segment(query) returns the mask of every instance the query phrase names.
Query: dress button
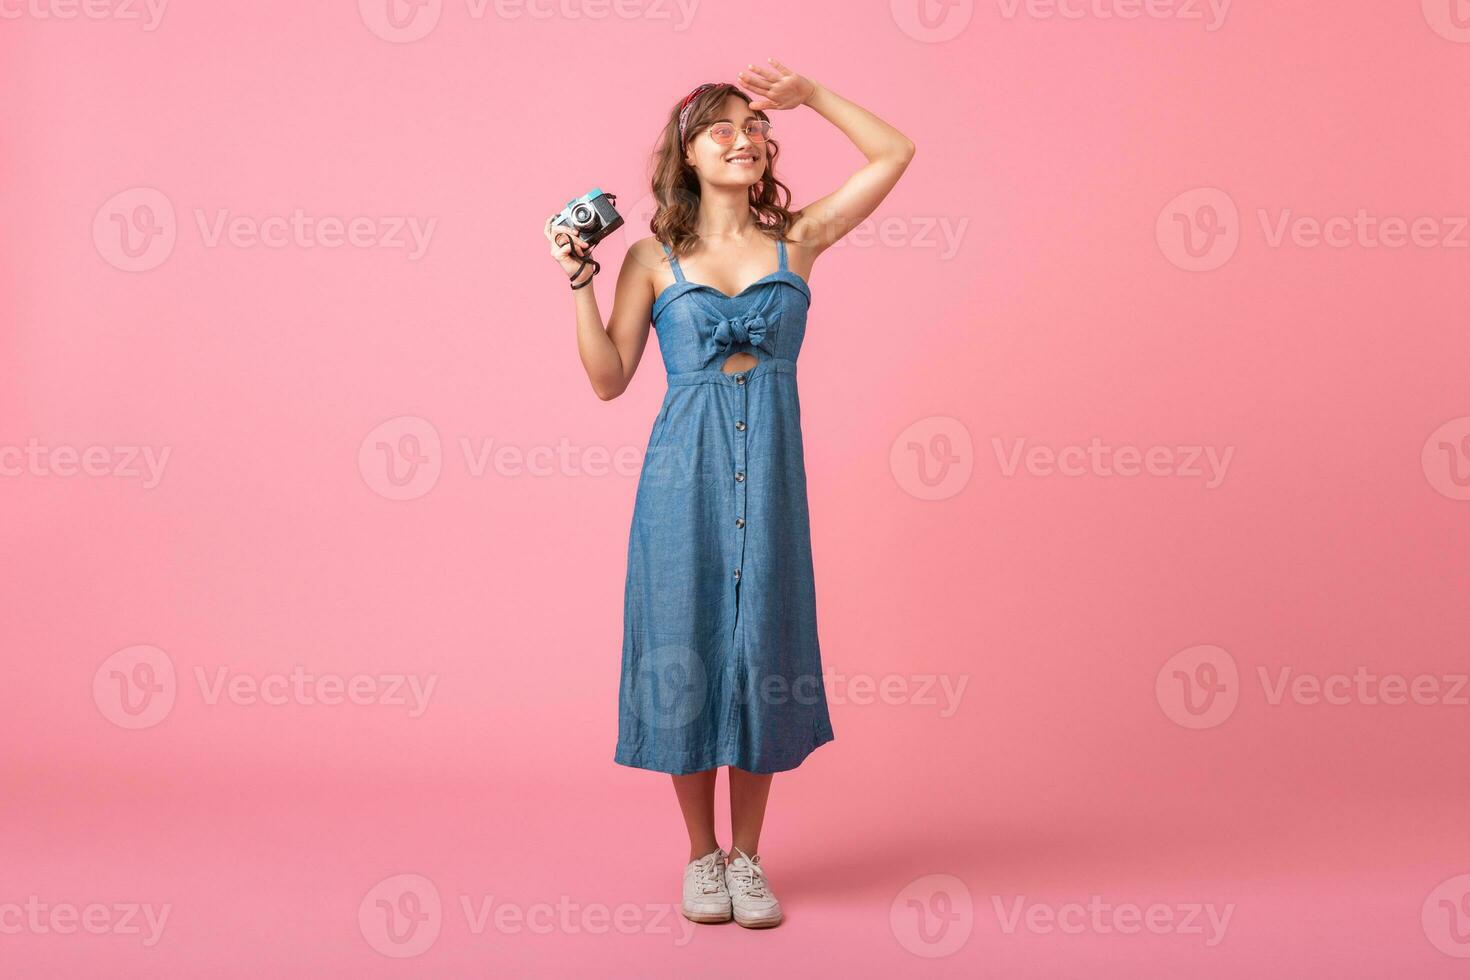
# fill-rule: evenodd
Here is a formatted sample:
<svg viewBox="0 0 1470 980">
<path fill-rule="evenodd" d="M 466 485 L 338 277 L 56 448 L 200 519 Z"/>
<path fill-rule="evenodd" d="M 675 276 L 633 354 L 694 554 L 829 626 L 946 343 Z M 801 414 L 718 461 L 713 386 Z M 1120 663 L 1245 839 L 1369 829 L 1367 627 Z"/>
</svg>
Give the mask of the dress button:
<svg viewBox="0 0 1470 980">
<path fill-rule="evenodd" d="M 746 523 L 744 518 L 737 517 L 736 524 L 737 528 L 743 528 Z"/>
<path fill-rule="evenodd" d="M 741 471 L 736 471 L 735 478 L 736 482 L 743 482 L 745 478 L 745 474 Z"/>
<path fill-rule="evenodd" d="M 736 376 L 735 380 L 738 385 L 745 385 L 745 376 L 742 374 Z"/>
<path fill-rule="evenodd" d="M 743 431 L 746 429 L 746 425 L 743 420 L 740 420 L 735 423 L 735 428 L 739 431 Z"/>
<path fill-rule="evenodd" d="M 738 567 L 734 571 L 734 576 L 735 580 L 739 580 L 741 576 L 741 571 Z"/>
</svg>

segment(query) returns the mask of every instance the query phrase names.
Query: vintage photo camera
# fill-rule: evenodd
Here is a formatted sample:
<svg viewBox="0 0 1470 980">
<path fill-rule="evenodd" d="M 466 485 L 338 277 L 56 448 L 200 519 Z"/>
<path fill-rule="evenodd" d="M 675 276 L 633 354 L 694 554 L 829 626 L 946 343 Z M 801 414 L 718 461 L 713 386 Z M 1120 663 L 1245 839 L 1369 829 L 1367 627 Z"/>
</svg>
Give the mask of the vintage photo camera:
<svg viewBox="0 0 1470 980">
<path fill-rule="evenodd" d="M 571 200 L 553 221 L 553 225 L 565 225 L 571 228 L 591 247 L 624 224 L 624 219 L 615 209 L 616 195 L 604 193 L 600 188 L 594 188 L 582 197 Z M 565 244 L 563 236 L 557 235 L 557 244 Z"/>
</svg>

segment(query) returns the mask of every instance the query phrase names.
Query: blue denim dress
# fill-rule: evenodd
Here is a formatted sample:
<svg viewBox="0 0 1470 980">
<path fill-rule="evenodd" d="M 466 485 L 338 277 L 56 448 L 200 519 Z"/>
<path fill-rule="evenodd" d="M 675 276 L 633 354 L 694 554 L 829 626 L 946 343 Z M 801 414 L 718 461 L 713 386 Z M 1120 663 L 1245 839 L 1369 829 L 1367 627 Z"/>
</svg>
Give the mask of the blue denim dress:
<svg viewBox="0 0 1470 980">
<path fill-rule="evenodd" d="M 651 313 L 669 385 L 654 422 L 635 498 L 628 552 L 616 763 L 675 775 L 730 765 L 759 774 L 795 769 L 813 749 L 833 739 L 821 666 L 796 364 L 803 340 L 811 294 L 805 279 L 789 270 L 785 243 L 778 241 L 779 269 L 734 296 L 685 279 L 677 259 L 665 245 L 675 280 L 656 297 Z M 721 368 L 732 353 L 751 352 L 760 363 L 737 374 Z"/>
</svg>

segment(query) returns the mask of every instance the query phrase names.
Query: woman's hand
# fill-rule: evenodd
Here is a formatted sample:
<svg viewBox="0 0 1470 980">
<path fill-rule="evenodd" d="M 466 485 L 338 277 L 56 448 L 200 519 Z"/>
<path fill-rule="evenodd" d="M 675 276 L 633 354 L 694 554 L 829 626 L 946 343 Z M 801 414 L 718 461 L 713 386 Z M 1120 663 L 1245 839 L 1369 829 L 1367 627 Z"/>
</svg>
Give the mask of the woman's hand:
<svg viewBox="0 0 1470 980">
<path fill-rule="evenodd" d="M 555 215 L 547 218 L 543 231 L 550 244 L 550 254 L 556 259 L 568 276 L 575 274 L 581 264 L 576 256 L 587 254 L 591 247 L 567 225 L 554 225 Z M 559 235 L 568 239 L 565 244 L 558 244 L 557 239 Z"/>
<path fill-rule="evenodd" d="M 750 103 L 751 110 L 792 109 L 806 103 L 816 91 L 816 84 L 809 79 L 796 73 L 773 58 L 767 58 L 771 68 L 766 68 L 750 65 L 747 70 L 737 73 L 741 82 L 758 96 Z"/>
</svg>

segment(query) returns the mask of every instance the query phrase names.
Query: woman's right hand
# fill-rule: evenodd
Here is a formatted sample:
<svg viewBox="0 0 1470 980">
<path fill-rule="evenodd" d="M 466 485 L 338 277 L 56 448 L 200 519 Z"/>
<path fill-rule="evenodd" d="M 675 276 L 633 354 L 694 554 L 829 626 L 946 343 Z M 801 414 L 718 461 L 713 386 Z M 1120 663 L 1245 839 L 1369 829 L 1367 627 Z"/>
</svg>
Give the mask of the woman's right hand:
<svg viewBox="0 0 1470 980">
<path fill-rule="evenodd" d="M 554 225 L 555 215 L 547 218 L 544 229 L 545 235 L 550 244 L 550 254 L 556 259 L 568 276 L 574 275 L 582 264 L 577 257 L 587 255 L 591 247 L 572 229 L 565 225 Z M 556 242 L 559 235 L 569 239 L 563 245 Z"/>
</svg>

